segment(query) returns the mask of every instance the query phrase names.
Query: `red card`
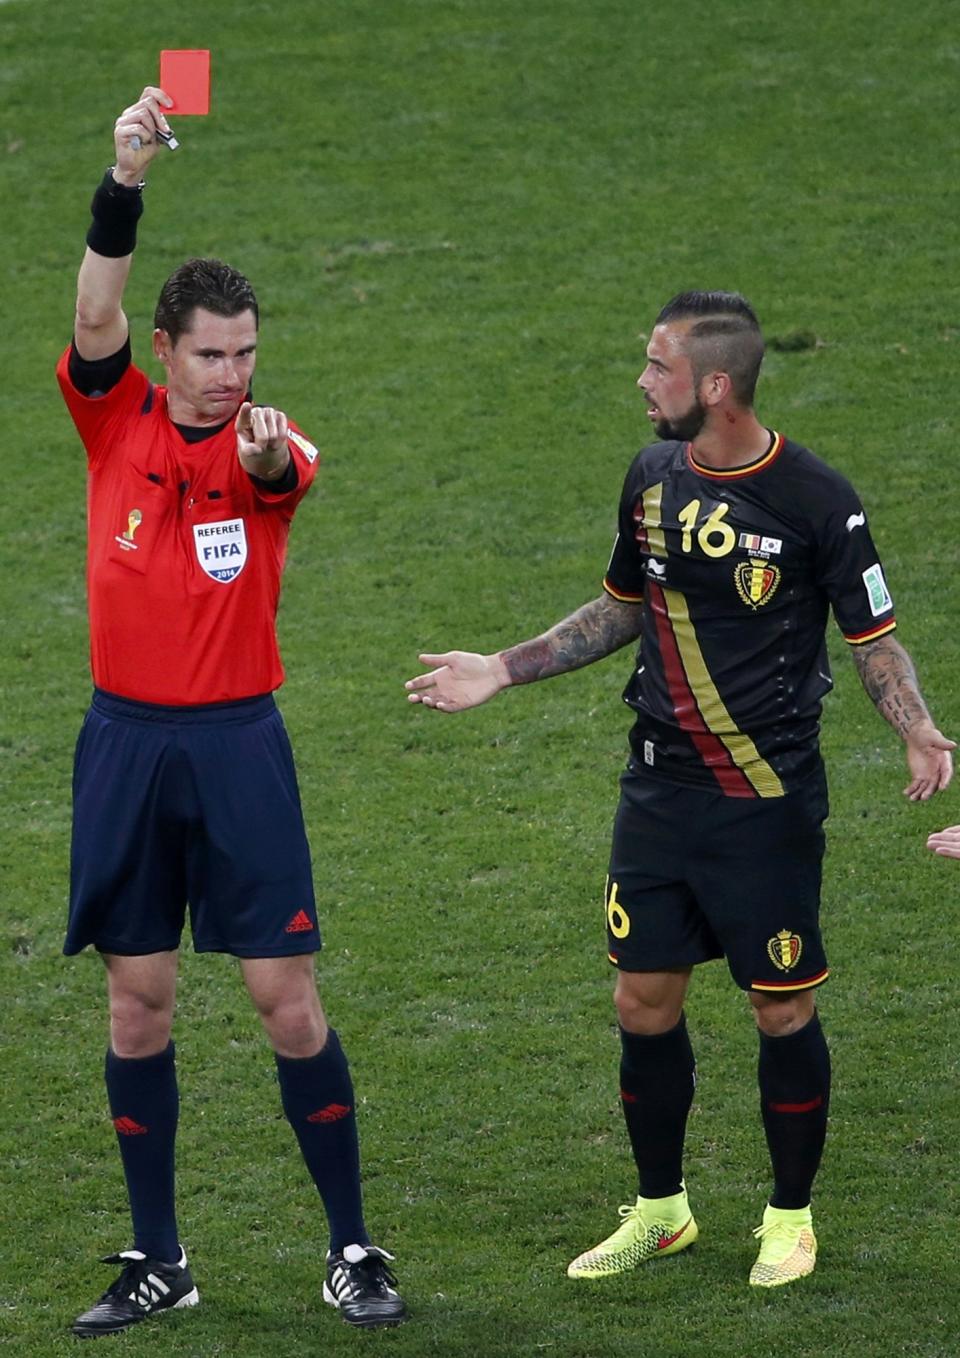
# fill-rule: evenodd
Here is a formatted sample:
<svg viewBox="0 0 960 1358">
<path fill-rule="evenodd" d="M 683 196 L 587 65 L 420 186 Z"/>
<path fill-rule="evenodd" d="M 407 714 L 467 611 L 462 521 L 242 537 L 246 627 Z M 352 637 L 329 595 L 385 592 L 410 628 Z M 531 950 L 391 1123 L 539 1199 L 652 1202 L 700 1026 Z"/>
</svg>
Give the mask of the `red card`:
<svg viewBox="0 0 960 1358">
<path fill-rule="evenodd" d="M 163 50 L 160 54 L 160 86 L 174 101 L 173 107 L 164 109 L 166 115 L 203 115 L 209 113 L 210 71 L 210 50 Z"/>
</svg>

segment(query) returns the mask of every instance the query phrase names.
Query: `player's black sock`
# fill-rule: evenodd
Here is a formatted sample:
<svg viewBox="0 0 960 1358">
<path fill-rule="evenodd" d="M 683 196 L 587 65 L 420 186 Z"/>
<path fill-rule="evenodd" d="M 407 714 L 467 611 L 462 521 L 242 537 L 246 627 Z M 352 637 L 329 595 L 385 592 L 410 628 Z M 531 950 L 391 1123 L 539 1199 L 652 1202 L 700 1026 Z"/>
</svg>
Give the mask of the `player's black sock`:
<svg viewBox="0 0 960 1358">
<path fill-rule="evenodd" d="M 620 1030 L 622 1052 L 620 1069 L 621 1099 L 629 1137 L 639 1174 L 640 1195 L 647 1198 L 667 1197 L 680 1192 L 683 1175 L 682 1164 L 686 1125 L 695 1087 L 695 1061 L 683 1014 L 677 1026 L 662 1035 L 644 1036 Z"/>
<path fill-rule="evenodd" d="M 812 1186 L 820 1161 L 825 1140 L 830 1089 L 830 1056 L 818 1017 L 816 1013 L 803 1028 L 787 1036 L 771 1037 L 761 1031 L 758 1069 L 762 1116 L 774 1174 L 774 1187 L 770 1202 L 773 1207 L 789 1209 L 804 1208 L 810 1203 Z"/>
<path fill-rule="evenodd" d="M 117 1136 L 129 1196 L 134 1232 L 134 1247 L 153 1259 L 171 1263 L 179 1261 L 180 1251 L 174 1200 L 174 1150 L 179 1111 L 179 1100 L 175 1064 L 175 1049 L 172 1041 L 164 1051 L 142 1059 L 120 1058 L 109 1048 L 106 1055 L 105 1075 L 109 1104 Z"/>
<path fill-rule="evenodd" d="M 347 1244 L 369 1244 L 363 1219 L 360 1180 L 359 1151 L 353 1087 L 346 1058 L 335 1031 L 330 1028 L 327 1041 L 321 1052 L 311 1058 L 299 1059 L 275 1055 L 284 1111 L 296 1135 L 308 1168 L 324 1203 L 330 1226 L 332 1252 L 341 1251 Z"/>
</svg>

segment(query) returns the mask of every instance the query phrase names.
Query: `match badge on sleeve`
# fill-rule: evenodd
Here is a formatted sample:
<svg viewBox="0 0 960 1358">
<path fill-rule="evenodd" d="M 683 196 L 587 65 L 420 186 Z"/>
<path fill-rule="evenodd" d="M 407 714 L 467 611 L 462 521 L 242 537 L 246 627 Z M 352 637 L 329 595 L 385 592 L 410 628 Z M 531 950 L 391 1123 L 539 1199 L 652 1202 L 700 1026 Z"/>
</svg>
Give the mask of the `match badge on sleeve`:
<svg viewBox="0 0 960 1358">
<path fill-rule="evenodd" d="M 882 568 L 879 563 L 875 563 L 862 573 L 862 577 L 867 593 L 872 615 L 878 617 L 892 607 L 892 599 L 887 588 Z"/>
<path fill-rule="evenodd" d="M 288 429 L 288 440 L 301 452 L 308 462 L 312 464 L 318 458 L 318 449 L 313 445 L 300 434 L 295 431 Z"/>
</svg>

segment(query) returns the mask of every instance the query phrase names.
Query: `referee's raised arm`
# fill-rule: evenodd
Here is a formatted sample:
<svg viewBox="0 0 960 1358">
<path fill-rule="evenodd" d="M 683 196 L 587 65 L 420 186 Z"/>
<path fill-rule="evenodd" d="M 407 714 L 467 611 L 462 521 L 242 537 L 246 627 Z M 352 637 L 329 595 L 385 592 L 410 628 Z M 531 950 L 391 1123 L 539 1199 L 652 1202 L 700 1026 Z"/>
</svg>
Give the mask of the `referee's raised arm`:
<svg viewBox="0 0 960 1358">
<path fill-rule="evenodd" d="M 121 304 L 136 241 L 137 222 L 143 210 L 142 191 L 146 169 L 162 145 L 156 134 L 170 132 L 163 110 L 173 103 L 160 88 L 146 87 L 137 101 L 121 113 L 114 126 L 115 164 L 109 168 L 95 193 L 91 207 L 93 219 L 87 235 L 87 246 L 78 276 L 74 339 L 77 352 L 84 360 L 97 360 L 116 353 L 127 340 L 128 323 Z"/>
</svg>

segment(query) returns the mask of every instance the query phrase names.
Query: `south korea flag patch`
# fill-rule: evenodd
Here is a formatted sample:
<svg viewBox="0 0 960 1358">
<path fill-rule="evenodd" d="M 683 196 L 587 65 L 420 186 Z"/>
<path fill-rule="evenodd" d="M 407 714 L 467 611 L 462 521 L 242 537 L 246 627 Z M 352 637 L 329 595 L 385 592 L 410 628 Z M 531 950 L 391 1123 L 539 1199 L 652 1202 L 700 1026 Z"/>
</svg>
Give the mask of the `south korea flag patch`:
<svg viewBox="0 0 960 1358">
<path fill-rule="evenodd" d="M 201 524 L 194 524 L 193 529 L 196 553 L 200 565 L 206 574 L 220 583 L 231 583 L 243 569 L 247 559 L 247 542 L 243 517 Z"/>
</svg>

